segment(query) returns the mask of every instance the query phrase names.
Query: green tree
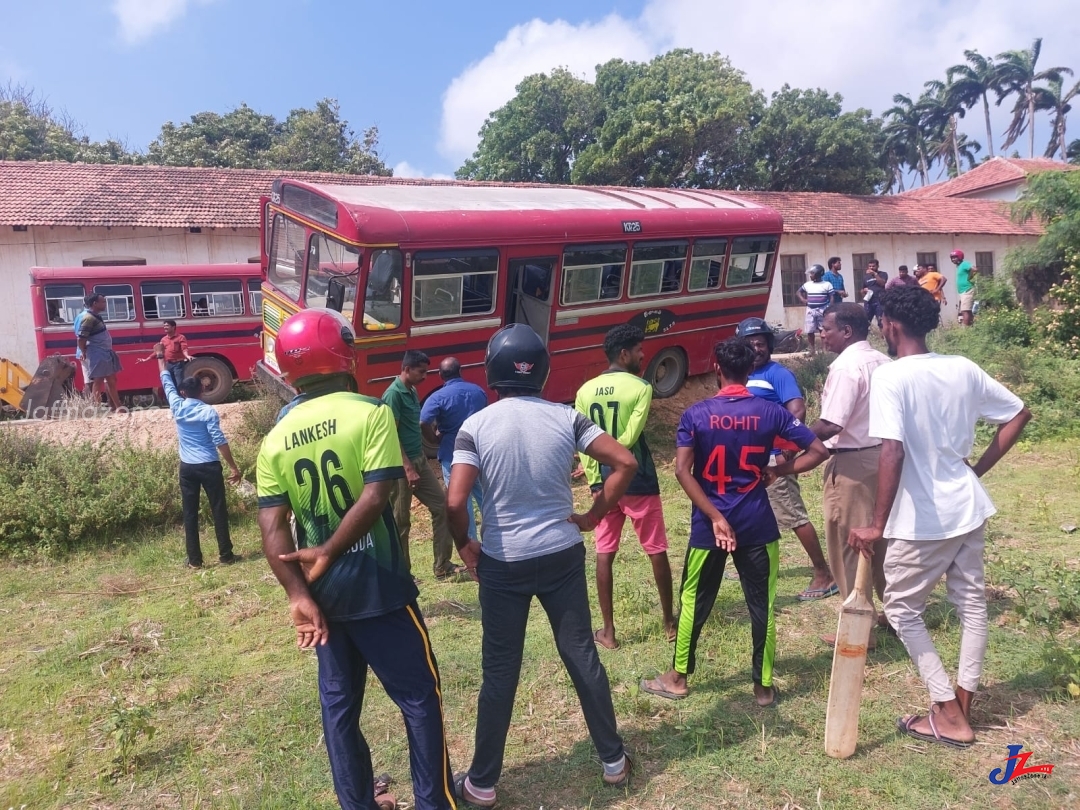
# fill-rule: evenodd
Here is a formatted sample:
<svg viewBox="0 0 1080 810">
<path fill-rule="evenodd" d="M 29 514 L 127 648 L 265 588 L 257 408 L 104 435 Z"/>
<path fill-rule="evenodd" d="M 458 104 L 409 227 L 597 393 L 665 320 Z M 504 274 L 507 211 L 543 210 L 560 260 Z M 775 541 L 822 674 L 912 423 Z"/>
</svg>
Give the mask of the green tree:
<svg viewBox="0 0 1080 810">
<path fill-rule="evenodd" d="M 975 50 L 965 50 L 964 54 L 966 62 L 952 66 L 946 70 L 947 81 L 952 87 L 955 99 L 968 110 L 981 101 L 983 106 L 987 142 L 990 157 L 995 157 L 991 124 L 989 101 L 988 97 L 990 93 L 999 93 L 1000 83 L 997 67 L 992 58 L 984 57 Z"/>
<path fill-rule="evenodd" d="M 1076 139 L 1069 144 L 1066 152 L 1066 156 L 1069 162 L 1080 165 L 1080 139 Z"/>
<path fill-rule="evenodd" d="M 997 72 L 999 84 L 998 104 L 1009 95 L 1017 94 L 1017 100 L 1013 107 L 1011 120 L 1002 149 L 1007 149 L 1020 138 L 1026 129 L 1029 133 L 1029 157 L 1034 158 L 1034 120 L 1036 111 L 1049 109 L 1047 97 L 1035 86 L 1036 82 L 1061 79 L 1062 74 L 1072 75 L 1073 71 L 1066 67 L 1053 67 L 1038 71 L 1037 65 L 1041 50 L 1041 38 L 1036 38 L 1029 49 L 1005 51 L 997 56 L 998 63 Z"/>
<path fill-rule="evenodd" d="M 347 121 L 341 120 L 339 104 L 336 100 L 327 98 L 319 101 L 313 110 L 302 108 L 292 110 L 282 125 L 282 133 L 268 152 L 268 164 L 274 168 L 304 171 L 314 171 L 389 176 L 393 173 L 378 156 L 378 129 L 373 126 L 365 130 L 360 139 L 356 138 Z"/>
<path fill-rule="evenodd" d="M 917 172 L 923 186 L 929 184 L 929 144 L 926 136 L 924 114 L 918 103 L 909 96 L 896 93 L 893 97 L 894 106 L 886 110 L 884 115 L 886 119 L 883 130 L 885 137 L 885 150 L 893 155 L 893 159 L 901 166 L 905 165 Z"/>
<path fill-rule="evenodd" d="M 751 145 L 752 129 L 764 110 L 764 99 L 728 61 L 718 54 L 704 55 L 688 50 L 673 50 L 645 64 L 613 60 L 597 68 L 596 85 L 605 113 L 595 142 L 583 148 L 572 169 L 572 182 L 637 186 L 716 187 L 734 188 L 754 180 L 754 163 Z"/>
<path fill-rule="evenodd" d="M 1045 101 L 1053 112 L 1052 129 L 1051 137 L 1044 156 L 1050 158 L 1060 149 L 1062 161 L 1067 159 L 1066 116 L 1072 110 L 1071 101 L 1080 94 L 1080 82 L 1075 83 L 1069 90 L 1064 90 L 1063 80 L 1061 76 L 1048 80 L 1047 86 L 1043 91 Z"/>
<path fill-rule="evenodd" d="M 0 86 L 0 160 L 77 161 L 99 163 L 131 163 L 135 158 L 121 141 L 93 142 L 80 131 L 80 127 L 65 113 L 54 111 L 44 100 L 37 97 L 33 90 L 17 85 Z"/>
<path fill-rule="evenodd" d="M 562 67 L 547 74 L 530 75 L 517 85 L 515 97 L 489 115 L 480 132 L 480 141 L 474 154 L 455 174 L 462 179 L 570 184 L 573 166 L 582 150 L 594 142 L 603 116 L 603 109 L 596 86 L 575 76 Z"/>
<path fill-rule="evenodd" d="M 881 159 L 884 138 L 881 122 L 865 109 L 843 112 L 841 96 L 821 89 L 807 90 L 794 89 L 785 84 L 781 90 L 773 94 L 767 108 L 753 131 L 752 148 L 756 164 L 756 187 L 774 191 L 827 191 L 857 194 L 872 194 L 886 184 L 887 178 Z"/>
<path fill-rule="evenodd" d="M 965 108 L 952 84 L 935 80 L 924 83 L 925 91 L 917 103 L 922 119 L 924 135 L 928 141 L 928 156 L 931 162 L 938 160 L 942 162 L 951 177 L 959 176 L 963 171 L 963 162 L 966 157 L 970 169 L 975 163 L 974 153 L 981 149 L 981 145 L 959 132 L 957 118 L 964 116 Z"/>
<path fill-rule="evenodd" d="M 266 166 L 266 154 L 281 133 L 281 127 L 272 115 L 261 115 L 244 103 L 223 115 L 213 112 L 201 112 L 191 116 L 190 121 L 178 125 L 168 122 L 163 125 L 158 136 L 148 147 L 147 162 L 154 164 L 176 166 L 246 168 L 262 168 Z"/>
<path fill-rule="evenodd" d="M 1034 219 L 1043 224 L 1044 232 L 1034 246 L 1023 246 L 1012 249 L 1006 256 L 1005 266 L 1016 280 L 1018 297 L 1028 306 L 1039 303 L 1055 284 L 1061 284 L 1063 271 L 1067 268 L 1070 258 L 1080 255 L 1080 171 L 1044 171 L 1029 176 L 1026 187 L 1019 200 L 1012 205 L 1012 217 L 1019 223 Z"/>
</svg>

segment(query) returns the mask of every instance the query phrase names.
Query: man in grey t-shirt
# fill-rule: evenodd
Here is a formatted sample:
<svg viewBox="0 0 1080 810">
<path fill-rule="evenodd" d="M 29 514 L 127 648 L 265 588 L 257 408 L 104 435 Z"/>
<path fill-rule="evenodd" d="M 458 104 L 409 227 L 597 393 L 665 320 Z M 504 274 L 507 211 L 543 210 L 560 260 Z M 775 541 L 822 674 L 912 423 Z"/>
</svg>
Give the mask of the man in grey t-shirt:
<svg viewBox="0 0 1080 810">
<path fill-rule="evenodd" d="M 447 502 L 451 533 L 463 561 L 478 582 L 481 609 L 483 680 L 478 700 L 474 758 L 468 772 L 454 777 L 459 798 L 478 807 L 493 807 L 521 668 L 527 621 L 533 596 L 539 599 L 549 619 L 559 653 L 575 687 L 587 725 L 603 765 L 603 782 L 617 787 L 626 784 L 632 767 L 617 730 L 608 678 L 594 644 L 580 531 L 590 531 L 624 493 L 638 467 L 632 454 L 585 417 L 566 406 L 538 399 L 551 365 L 545 344 L 528 325 L 514 324 L 497 332 L 487 347 L 486 367 L 488 386 L 499 393 L 499 401 L 465 420 L 457 436 Z M 574 452 L 584 452 L 612 470 L 587 514 L 575 514 L 568 474 Z M 482 504 L 483 546 L 469 538 L 465 503 L 478 476 L 486 493 Z"/>
</svg>

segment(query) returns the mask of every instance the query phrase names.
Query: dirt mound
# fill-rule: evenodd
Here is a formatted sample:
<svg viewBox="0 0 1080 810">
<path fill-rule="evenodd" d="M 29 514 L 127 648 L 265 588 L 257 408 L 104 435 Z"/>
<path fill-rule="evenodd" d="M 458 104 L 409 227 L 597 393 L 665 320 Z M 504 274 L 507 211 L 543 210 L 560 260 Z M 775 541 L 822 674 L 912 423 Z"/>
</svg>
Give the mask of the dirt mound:
<svg viewBox="0 0 1080 810">
<path fill-rule="evenodd" d="M 113 443 L 129 443 L 136 446 L 160 447 L 177 440 L 169 408 L 148 408 L 126 412 L 97 415 L 74 413 L 65 418 L 41 420 L 24 419 L 0 422 L 0 444 L 5 436 L 17 431 L 23 435 L 36 435 L 48 441 L 60 444 L 106 441 Z M 254 404 L 248 401 L 215 406 L 221 418 L 223 431 L 229 439 L 240 431 L 244 410 Z"/>
</svg>

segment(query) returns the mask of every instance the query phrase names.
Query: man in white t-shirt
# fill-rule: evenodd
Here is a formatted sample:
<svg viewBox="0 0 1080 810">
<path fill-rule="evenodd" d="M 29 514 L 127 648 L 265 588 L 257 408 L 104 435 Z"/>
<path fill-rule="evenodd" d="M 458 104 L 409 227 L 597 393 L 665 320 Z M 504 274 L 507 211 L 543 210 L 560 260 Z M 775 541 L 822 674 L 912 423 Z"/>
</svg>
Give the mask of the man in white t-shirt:
<svg viewBox="0 0 1080 810">
<path fill-rule="evenodd" d="M 970 722 L 971 700 L 979 685 L 987 643 L 987 611 L 983 566 L 985 523 L 996 511 L 979 480 L 1015 443 L 1032 415 L 1020 400 L 967 358 L 930 353 L 925 336 L 940 323 L 940 307 L 930 293 L 920 287 L 888 290 L 883 297 L 883 332 L 890 354 L 900 359 L 875 369 L 871 379 L 869 435 L 882 440 L 873 526 L 851 530 L 849 544 L 870 555 L 876 543 L 886 537 L 884 611 L 918 668 L 933 701 L 928 714 L 898 717 L 898 730 L 918 739 L 966 749 L 975 741 Z M 961 627 L 957 685 L 954 691 L 925 625 L 924 616 L 927 599 L 943 576 Z M 974 427 L 979 418 L 998 426 L 996 435 L 978 461 L 968 462 L 974 441 Z"/>
<path fill-rule="evenodd" d="M 823 280 L 824 268 L 820 265 L 814 265 L 810 272 L 810 280 L 803 284 L 798 291 L 798 297 L 806 307 L 806 312 L 804 324 L 804 332 L 808 339 L 810 356 L 815 354 L 815 341 L 816 335 L 821 329 L 823 315 L 824 311 L 829 305 L 833 296 L 833 285 Z"/>
</svg>

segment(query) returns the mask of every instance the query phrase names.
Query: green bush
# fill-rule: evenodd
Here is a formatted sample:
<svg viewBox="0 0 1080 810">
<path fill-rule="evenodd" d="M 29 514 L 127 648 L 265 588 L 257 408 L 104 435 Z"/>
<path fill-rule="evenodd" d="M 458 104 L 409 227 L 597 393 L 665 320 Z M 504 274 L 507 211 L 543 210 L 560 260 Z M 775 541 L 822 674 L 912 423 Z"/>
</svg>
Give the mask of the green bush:
<svg viewBox="0 0 1080 810">
<path fill-rule="evenodd" d="M 1048 351 L 1060 352 L 1073 359 L 1080 359 L 1080 256 L 1072 256 L 1066 271 L 1066 276 L 1062 282 L 1051 287 L 1049 291 L 1052 307 L 1045 311 L 1041 323 L 1045 337 L 1041 346 Z"/>
</svg>

